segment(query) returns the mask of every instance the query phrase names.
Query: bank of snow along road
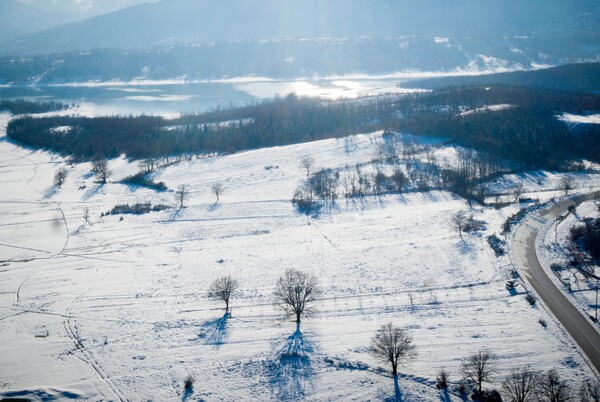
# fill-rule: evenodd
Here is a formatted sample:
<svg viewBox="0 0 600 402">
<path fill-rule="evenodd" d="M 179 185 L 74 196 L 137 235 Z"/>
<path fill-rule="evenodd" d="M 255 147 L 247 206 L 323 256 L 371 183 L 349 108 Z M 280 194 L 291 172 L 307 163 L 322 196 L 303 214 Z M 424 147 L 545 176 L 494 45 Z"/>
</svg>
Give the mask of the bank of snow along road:
<svg viewBox="0 0 600 402">
<path fill-rule="evenodd" d="M 536 254 L 536 240 L 541 230 L 546 224 L 555 220 L 556 216 L 568 209 L 569 207 L 600 196 L 600 190 L 591 193 L 572 197 L 557 203 L 551 207 L 532 214 L 521 224 L 515 233 L 512 245 L 515 262 L 535 291 L 579 346 L 596 370 L 600 373 L 600 334 L 592 321 L 578 310 L 554 283 L 542 267 Z"/>
</svg>

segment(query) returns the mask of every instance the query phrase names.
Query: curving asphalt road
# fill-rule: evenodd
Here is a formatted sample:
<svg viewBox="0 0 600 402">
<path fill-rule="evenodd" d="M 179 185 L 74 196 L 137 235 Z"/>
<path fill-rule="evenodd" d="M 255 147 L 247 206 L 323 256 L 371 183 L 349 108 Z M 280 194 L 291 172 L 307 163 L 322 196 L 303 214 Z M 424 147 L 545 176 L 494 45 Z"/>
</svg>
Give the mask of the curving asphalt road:
<svg viewBox="0 0 600 402">
<path fill-rule="evenodd" d="M 587 200 L 600 196 L 600 190 L 588 194 L 580 195 L 562 201 L 548 208 L 530 215 L 517 230 L 513 238 L 512 246 L 515 262 L 535 291 L 580 347 L 596 370 L 600 373 L 600 334 L 592 321 L 578 310 L 546 274 L 537 257 L 535 247 L 536 238 L 543 226 L 572 205 L 577 205 Z"/>
</svg>

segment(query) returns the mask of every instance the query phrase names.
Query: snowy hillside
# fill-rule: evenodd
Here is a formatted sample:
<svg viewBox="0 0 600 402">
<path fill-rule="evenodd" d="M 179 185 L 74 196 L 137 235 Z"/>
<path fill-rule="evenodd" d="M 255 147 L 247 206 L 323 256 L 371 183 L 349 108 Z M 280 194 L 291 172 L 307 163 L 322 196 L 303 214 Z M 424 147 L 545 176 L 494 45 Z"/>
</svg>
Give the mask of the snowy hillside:
<svg viewBox="0 0 600 402">
<path fill-rule="evenodd" d="M 370 197 L 354 202 L 342 199 L 315 218 L 298 213 L 289 200 L 305 174 L 298 162 L 304 154 L 313 156 L 318 168 L 338 168 L 372 161 L 379 133 L 354 136 L 351 148 L 346 140 L 329 140 L 185 161 L 158 169 L 152 177 L 173 189 L 185 184 L 190 192 L 183 209 L 177 208 L 174 194 L 121 184 L 117 182 L 139 170 L 137 162 L 110 160 L 112 175 L 104 186 L 96 183 L 89 163 L 69 165 L 61 157 L 18 147 L 4 137 L 8 116 L 3 114 L 0 138 L 0 351 L 0 397 L 25 397 L 41 400 L 59 399 L 156 401 L 329 400 L 392 400 L 400 394 L 406 401 L 435 401 L 442 397 L 434 382 L 439 368 L 449 369 L 452 385 L 448 399 L 458 402 L 461 359 L 485 347 L 497 356 L 492 386 L 497 388 L 512 368 L 529 366 L 541 370 L 556 368 L 561 376 L 574 384 L 594 375 L 576 347 L 541 306 L 530 307 L 519 286 L 514 296 L 504 287 L 512 267 L 508 257 L 496 257 L 485 238 L 500 231 L 505 219 L 519 209 L 515 205 L 499 209 L 474 207 L 475 218 L 487 223 L 485 231 L 460 238 L 449 222 L 453 214 L 468 207 L 464 201 L 444 191 Z M 276 279 L 290 267 L 316 274 L 325 293 L 299 327 L 272 304 Z M 416 343 L 418 356 L 402 368 L 397 389 L 387 367 L 369 353 L 371 338 L 381 325 L 390 321 L 408 330 Z M 208 298 L 209 283 L 221 275 L 231 275 L 240 281 L 240 295 L 232 300 L 232 316 L 226 315 L 222 305 Z M 172 209 L 140 215 L 104 215 L 116 205 L 139 202 L 172 205 Z M 557 176 L 547 172 L 526 177 L 529 197 L 547 198 Z M 65 184 L 59 190 L 52 185 L 55 172 L 62 165 L 69 169 Z M 210 185 L 221 182 L 225 189 L 217 203 Z M 184 392 L 184 379 L 190 374 L 195 380 L 193 392 Z M 598 183 L 598 174 L 581 175 L 584 184 Z M 451 159 L 454 150 L 440 145 L 436 152 Z M 508 183 L 500 181 L 495 184 L 500 192 Z M 84 220 L 84 208 L 89 208 L 89 223 Z"/>
</svg>

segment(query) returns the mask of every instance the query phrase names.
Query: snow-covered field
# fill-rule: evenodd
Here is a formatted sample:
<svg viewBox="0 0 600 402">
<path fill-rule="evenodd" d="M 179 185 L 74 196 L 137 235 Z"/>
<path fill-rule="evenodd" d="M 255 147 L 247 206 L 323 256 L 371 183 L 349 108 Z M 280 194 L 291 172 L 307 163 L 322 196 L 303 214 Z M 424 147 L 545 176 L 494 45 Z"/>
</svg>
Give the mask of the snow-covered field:
<svg viewBox="0 0 600 402">
<path fill-rule="evenodd" d="M 172 190 L 183 184 L 191 191 L 185 207 L 142 215 L 101 215 L 117 204 L 146 202 L 176 205 L 173 193 L 126 186 L 117 181 L 138 171 L 137 163 L 122 159 L 110 161 L 112 176 L 106 185 L 95 184 L 90 163 L 71 165 L 65 184 L 58 190 L 52 187 L 54 172 L 66 161 L 50 154 L 21 148 L 7 141 L 2 130 L 0 141 L 0 376 L 0 396 L 94 400 L 168 401 L 173 400 L 239 401 L 246 400 L 393 400 L 398 392 L 407 401 L 438 401 L 442 394 L 434 387 L 437 370 L 447 368 L 454 384 L 459 382 L 461 359 L 485 347 L 497 356 L 493 387 L 499 388 L 502 379 L 512 368 L 528 366 L 541 370 L 555 368 L 574 385 L 594 375 L 577 349 L 542 308 L 529 306 L 522 294 L 512 295 L 504 287 L 511 268 L 509 257 L 497 258 L 487 244 L 486 235 L 499 232 L 504 219 L 518 210 L 515 205 L 499 210 L 475 207 L 475 217 L 488 223 L 484 232 L 460 239 L 449 223 L 450 215 L 467 207 L 464 201 L 444 192 L 392 195 L 352 202 L 341 199 L 315 219 L 298 213 L 289 200 L 306 173 L 298 166 L 301 155 L 312 154 L 318 166 L 335 168 L 371 161 L 378 134 L 356 136 L 350 150 L 344 140 L 329 140 L 182 162 L 156 171 L 153 179 L 165 182 Z M 289 267 L 317 274 L 325 293 L 299 327 L 271 304 L 275 281 Z M 369 354 L 370 339 L 381 325 L 390 321 L 407 329 L 413 336 L 419 355 L 401 370 L 398 391 L 385 366 Z M 209 284 L 220 275 L 231 275 L 240 280 L 240 295 L 233 300 L 231 317 L 225 316 L 223 306 L 207 298 Z M 538 174 L 534 194 L 552 186 L 552 174 Z M 221 181 L 226 189 L 217 204 L 209 187 Z M 183 383 L 188 374 L 195 378 L 194 392 L 184 395 Z M 82 218 L 86 207 L 90 210 L 89 224 Z M 299 352 L 300 357 L 290 358 L 289 350 Z M 597 181 L 599 176 L 589 175 L 584 180 Z M 453 389 L 450 400 L 461 400 Z M 9 116 L 3 115 L 3 129 Z"/>
<path fill-rule="evenodd" d="M 586 115 L 588 116 L 576 115 L 567 113 L 563 113 L 563 114 L 559 116 L 559 120 L 566 121 L 564 122 L 575 124 L 600 124 L 600 115 L 598 114 Z"/>
</svg>

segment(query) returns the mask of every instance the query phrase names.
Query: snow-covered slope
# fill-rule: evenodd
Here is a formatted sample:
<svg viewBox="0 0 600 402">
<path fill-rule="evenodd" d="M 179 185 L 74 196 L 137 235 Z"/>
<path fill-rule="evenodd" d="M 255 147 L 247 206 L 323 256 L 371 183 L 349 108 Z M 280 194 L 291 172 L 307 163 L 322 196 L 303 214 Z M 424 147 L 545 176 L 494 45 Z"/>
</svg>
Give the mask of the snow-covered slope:
<svg viewBox="0 0 600 402">
<path fill-rule="evenodd" d="M 116 181 L 139 170 L 136 163 L 120 159 L 109 162 L 114 174 L 106 185 L 95 184 L 88 163 L 70 166 L 66 183 L 58 191 L 51 186 L 55 170 L 66 162 L 50 154 L 19 148 L 2 137 L 0 141 L 0 216 L 0 396 L 21 395 L 33 398 L 132 400 L 386 400 L 400 392 L 405 400 L 440 400 L 434 377 L 442 366 L 449 370 L 453 384 L 459 383 L 461 358 L 486 347 L 497 355 L 496 388 L 511 368 L 526 366 L 541 370 L 556 368 L 566 379 L 577 381 L 592 375 L 582 356 L 541 307 L 532 308 L 521 294 L 511 295 L 504 287 L 511 266 L 508 258 L 496 258 L 486 242 L 486 235 L 500 230 L 501 224 L 517 207 L 474 209 L 475 218 L 488 222 L 486 232 L 461 239 L 449 226 L 449 217 L 467 204 L 445 192 L 415 193 L 339 203 L 315 218 L 296 213 L 289 199 L 306 173 L 298 166 L 301 155 L 311 154 L 319 167 L 341 167 L 371 160 L 379 133 L 356 136 L 350 149 L 344 140 L 331 140 L 186 161 L 157 170 L 153 177 L 173 189 L 184 184 L 191 190 L 185 208 L 134 216 L 100 215 L 120 203 L 148 202 L 175 205 L 174 193 L 128 187 Z M 299 328 L 272 305 L 275 280 L 288 268 L 300 269 L 318 275 L 325 294 Z M 419 356 L 402 369 L 397 389 L 383 364 L 369 354 L 370 339 L 381 325 L 390 321 L 409 330 L 417 346 Z M 240 280 L 240 295 L 233 300 L 231 317 L 225 316 L 223 306 L 207 298 L 210 281 L 221 275 L 232 275 Z M 214 182 L 222 182 L 225 190 L 217 204 L 209 188 Z M 184 394 L 183 382 L 188 374 L 196 379 L 192 394 Z M 89 224 L 82 217 L 86 206 L 90 212 Z M 461 400 L 454 389 L 448 398 Z M 549 323 L 546 329 L 537 322 L 541 319 Z"/>
</svg>

